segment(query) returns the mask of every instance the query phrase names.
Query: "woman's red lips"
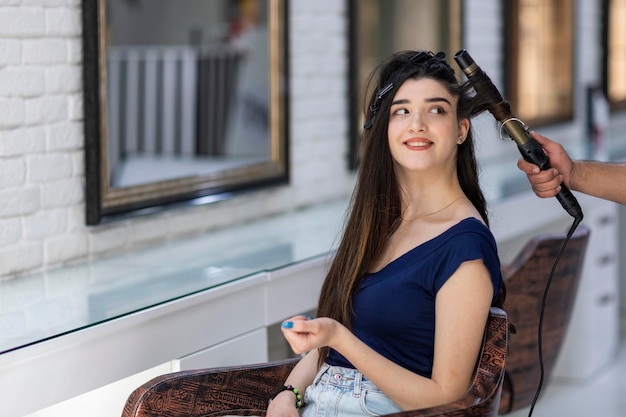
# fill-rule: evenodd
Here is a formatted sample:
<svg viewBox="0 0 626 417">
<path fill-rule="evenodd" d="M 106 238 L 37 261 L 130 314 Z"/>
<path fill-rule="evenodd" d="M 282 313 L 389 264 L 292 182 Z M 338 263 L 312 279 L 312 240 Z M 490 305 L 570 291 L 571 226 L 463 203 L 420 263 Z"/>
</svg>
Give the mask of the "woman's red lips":
<svg viewBox="0 0 626 417">
<path fill-rule="evenodd" d="M 433 142 L 426 139 L 416 138 L 414 139 L 410 139 L 404 142 L 406 146 L 411 147 L 417 148 L 421 148 L 429 146 L 433 144 Z"/>
</svg>

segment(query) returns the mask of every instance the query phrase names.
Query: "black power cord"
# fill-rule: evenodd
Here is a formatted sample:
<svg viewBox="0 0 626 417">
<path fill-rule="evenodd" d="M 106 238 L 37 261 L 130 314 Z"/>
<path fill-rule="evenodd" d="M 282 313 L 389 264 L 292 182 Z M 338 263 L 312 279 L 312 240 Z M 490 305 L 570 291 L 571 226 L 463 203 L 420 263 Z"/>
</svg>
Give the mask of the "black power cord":
<svg viewBox="0 0 626 417">
<path fill-rule="evenodd" d="M 540 379 L 532 402 L 529 410 L 528 417 L 531 417 L 540 394 L 544 382 L 545 374 L 543 359 L 543 348 L 542 344 L 543 326 L 543 322 L 545 311 L 546 302 L 550 286 L 559 262 L 571 237 L 578 226 L 582 219 L 582 215 L 580 218 L 576 218 L 569 230 L 556 258 L 549 275 L 543 295 L 541 306 L 540 316 L 538 328 L 538 351 L 540 370 Z"/>
</svg>

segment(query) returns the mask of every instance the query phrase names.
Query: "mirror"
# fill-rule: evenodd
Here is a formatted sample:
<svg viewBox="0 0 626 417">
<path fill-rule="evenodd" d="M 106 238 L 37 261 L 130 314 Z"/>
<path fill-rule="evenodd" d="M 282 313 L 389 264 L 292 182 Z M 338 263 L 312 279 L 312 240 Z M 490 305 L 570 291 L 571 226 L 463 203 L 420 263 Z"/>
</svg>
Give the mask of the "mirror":
<svg viewBox="0 0 626 417">
<path fill-rule="evenodd" d="M 352 102 L 350 109 L 350 158 L 351 168 L 356 169 L 359 162 L 358 154 L 359 140 L 364 126 L 363 111 L 367 97 L 366 87 L 369 75 L 380 61 L 397 51 L 420 49 L 446 52 L 448 61 L 453 61 L 454 54 L 461 49 L 463 21 L 462 11 L 463 7 L 462 0 L 448 0 L 435 2 L 428 0 L 349 0 L 348 9 L 350 24 L 350 87 Z"/>
<path fill-rule="evenodd" d="M 153 211 L 180 204 L 198 204 L 227 198 L 237 192 L 287 182 L 286 91 L 285 0 L 97 0 L 83 2 L 83 41 L 87 224 L 93 225 L 104 221 Z"/>
<path fill-rule="evenodd" d="M 505 40 L 505 65 L 506 83 L 505 91 L 517 117 L 533 128 L 570 121 L 574 118 L 575 58 L 574 49 L 576 37 L 575 0 L 549 0 L 538 2 L 531 0 L 514 0 L 506 3 L 504 8 Z"/>
</svg>

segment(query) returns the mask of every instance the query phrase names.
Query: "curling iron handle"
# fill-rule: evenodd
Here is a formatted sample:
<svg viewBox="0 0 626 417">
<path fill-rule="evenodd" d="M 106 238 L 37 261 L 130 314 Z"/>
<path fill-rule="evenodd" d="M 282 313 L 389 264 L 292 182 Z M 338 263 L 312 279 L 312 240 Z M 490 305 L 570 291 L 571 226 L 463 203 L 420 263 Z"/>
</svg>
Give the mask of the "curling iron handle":
<svg viewBox="0 0 626 417">
<path fill-rule="evenodd" d="M 529 137 L 527 141 L 523 144 L 517 146 L 522 156 L 525 160 L 538 166 L 542 171 L 550 168 L 550 163 L 549 159 L 541 147 L 533 138 Z M 577 200 L 566 185 L 562 183 L 561 186 L 561 190 L 556 194 L 556 198 L 565 210 L 573 217 L 579 221 L 583 219 L 583 212 Z"/>
<path fill-rule="evenodd" d="M 540 145 L 533 138 L 529 138 L 522 144 L 518 143 L 518 148 L 522 156 L 525 160 L 538 166 L 542 171 L 550 168 L 550 164 L 549 159 Z"/>
</svg>

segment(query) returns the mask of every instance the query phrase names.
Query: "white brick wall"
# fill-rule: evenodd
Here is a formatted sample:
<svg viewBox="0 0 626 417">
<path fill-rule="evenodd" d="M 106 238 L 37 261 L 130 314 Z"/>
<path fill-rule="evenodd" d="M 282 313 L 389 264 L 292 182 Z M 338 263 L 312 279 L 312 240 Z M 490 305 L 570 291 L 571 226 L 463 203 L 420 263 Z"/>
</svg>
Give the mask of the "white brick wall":
<svg viewBox="0 0 626 417">
<path fill-rule="evenodd" d="M 290 93 L 292 102 L 290 123 L 291 185 L 253 193 L 215 204 L 164 212 L 157 215 L 88 228 L 84 224 L 84 170 L 82 82 L 81 0 L 2 0 L 0 4 L 0 278 L 59 266 L 68 262 L 97 257 L 164 242 L 347 195 L 353 184 L 353 175 L 346 171 L 348 121 L 346 115 L 347 32 L 344 1 L 331 0 L 302 0 L 290 2 Z"/>
</svg>

